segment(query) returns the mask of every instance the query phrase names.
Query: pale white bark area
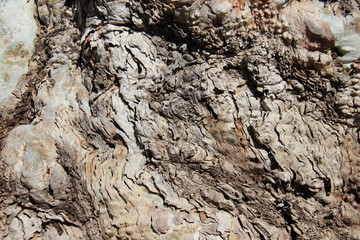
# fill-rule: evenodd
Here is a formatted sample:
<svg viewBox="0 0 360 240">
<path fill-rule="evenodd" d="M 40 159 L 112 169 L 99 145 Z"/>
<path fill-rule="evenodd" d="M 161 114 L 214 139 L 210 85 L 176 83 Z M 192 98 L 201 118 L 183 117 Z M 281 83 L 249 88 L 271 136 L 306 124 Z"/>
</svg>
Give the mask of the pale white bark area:
<svg viewBox="0 0 360 240">
<path fill-rule="evenodd" d="M 4 0 L 0 2 L 0 82 L 0 106 L 8 99 L 16 85 L 24 74 L 28 71 L 28 63 L 33 53 L 35 46 L 35 40 L 38 28 L 37 23 L 35 20 L 35 7 L 34 0 L 27 1 L 23 0 Z"/>
</svg>

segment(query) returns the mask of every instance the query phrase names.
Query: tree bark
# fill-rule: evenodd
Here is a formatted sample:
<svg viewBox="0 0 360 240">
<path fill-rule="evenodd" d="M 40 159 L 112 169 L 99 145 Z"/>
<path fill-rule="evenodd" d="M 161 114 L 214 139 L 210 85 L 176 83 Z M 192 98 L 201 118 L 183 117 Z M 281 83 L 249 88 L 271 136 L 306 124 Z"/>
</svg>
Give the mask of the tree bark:
<svg viewBox="0 0 360 240">
<path fill-rule="evenodd" d="M 28 71 L 0 106 L 1 132 L 0 239 L 241 239 L 360 239 L 360 150 L 359 146 L 360 106 L 360 21 L 358 0 L 337 1 L 223 0 L 117 0 L 113 1 L 93 0 L 37 0 L 34 13 L 39 29 Z"/>
</svg>

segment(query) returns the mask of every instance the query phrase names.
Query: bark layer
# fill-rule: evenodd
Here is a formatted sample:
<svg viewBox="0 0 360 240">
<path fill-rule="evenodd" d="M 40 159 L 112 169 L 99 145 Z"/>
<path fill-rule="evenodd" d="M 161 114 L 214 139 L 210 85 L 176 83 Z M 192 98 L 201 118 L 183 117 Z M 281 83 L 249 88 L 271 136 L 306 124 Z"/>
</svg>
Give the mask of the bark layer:
<svg viewBox="0 0 360 240">
<path fill-rule="evenodd" d="M 360 104 L 359 73 L 359 2 L 279 1 L 121 0 L 111 1 L 76 0 L 37 1 L 37 18 L 41 28 L 31 64 L 31 70 L 18 85 L 15 96 L 1 107 L 2 130 L 1 169 L 3 176 L 0 199 L 1 233 L 2 239 L 360 239 L 359 185 L 360 176 L 359 121 Z"/>
</svg>

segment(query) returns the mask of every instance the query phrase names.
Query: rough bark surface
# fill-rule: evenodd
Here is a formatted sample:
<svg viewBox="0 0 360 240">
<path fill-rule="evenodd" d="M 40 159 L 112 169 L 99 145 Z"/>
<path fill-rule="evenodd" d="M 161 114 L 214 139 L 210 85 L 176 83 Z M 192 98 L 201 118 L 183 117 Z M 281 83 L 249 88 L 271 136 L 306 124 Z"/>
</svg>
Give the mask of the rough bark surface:
<svg viewBox="0 0 360 240">
<path fill-rule="evenodd" d="M 13 96 L 0 106 L 1 127 L 0 238 L 6 239 L 229 239 L 360 239 L 360 150 L 359 146 L 360 80 L 359 46 L 360 33 L 359 0 L 340 1 L 200 0 L 67 0 L 37 0 L 35 14 L 39 27 L 35 53 L 30 61 L 29 70 L 13 91 Z"/>
</svg>

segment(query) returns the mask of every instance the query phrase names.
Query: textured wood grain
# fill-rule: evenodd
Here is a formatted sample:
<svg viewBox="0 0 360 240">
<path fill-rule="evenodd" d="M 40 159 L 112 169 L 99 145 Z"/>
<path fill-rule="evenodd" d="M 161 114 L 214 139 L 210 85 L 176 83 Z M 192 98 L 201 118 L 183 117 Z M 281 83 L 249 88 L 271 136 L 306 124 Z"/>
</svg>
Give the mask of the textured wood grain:
<svg viewBox="0 0 360 240">
<path fill-rule="evenodd" d="M 31 61 L 32 70 L 18 87 L 18 95 L 33 104 L 22 108 L 28 122 L 21 121 L 21 115 L 15 111 L 20 103 L 12 99 L 1 110 L 3 125 L 0 172 L 3 176 L 0 182 L 0 237 L 7 239 L 360 239 L 359 189 L 360 169 L 359 132 L 359 74 L 356 67 L 359 49 L 353 42 L 357 35 L 358 2 L 350 1 L 355 7 L 349 12 L 345 3 L 309 1 L 136 1 L 128 0 L 110 1 L 72 0 L 37 1 L 37 15 L 41 30 L 37 40 L 37 49 Z"/>
</svg>

